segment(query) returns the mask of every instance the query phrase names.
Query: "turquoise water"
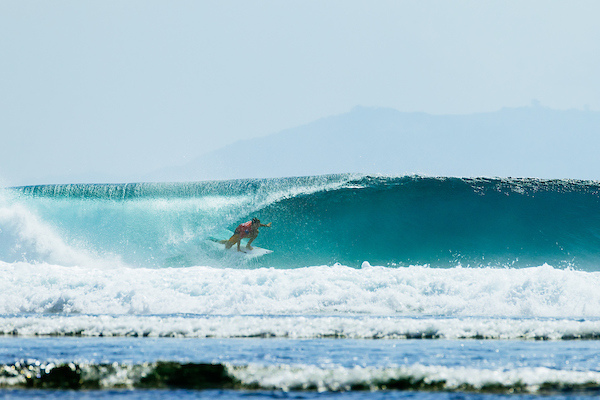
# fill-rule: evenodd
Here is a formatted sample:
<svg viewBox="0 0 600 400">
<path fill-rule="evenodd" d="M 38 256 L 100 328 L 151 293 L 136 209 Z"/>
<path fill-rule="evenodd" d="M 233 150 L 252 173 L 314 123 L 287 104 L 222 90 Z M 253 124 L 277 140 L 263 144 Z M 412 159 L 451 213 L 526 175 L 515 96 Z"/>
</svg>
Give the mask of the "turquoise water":
<svg viewBox="0 0 600 400">
<path fill-rule="evenodd" d="M 274 250 L 275 254 L 260 261 L 260 266 L 289 268 L 338 263 L 358 268 L 364 260 L 379 265 L 429 265 L 437 267 L 451 267 L 460 262 L 464 266 L 537 266 L 547 263 L 554 266 L 571 266 L 590 271 L 597 270 L 600 259 L 596 251 L 600 243 L 599 184 L 587 181 L 519 179 L 477 179 L 336 175 L 316 177 L 171 184 L 70 185 L 25 187 L 10 190 L 12 201 L 24 205 L 50 225 L 69 244 L 101 255 L 110 254 L 117 255 L 129 264 L 140 267 L 218 265 L 218 256 L 204 240 L 211 235 L 223 235 L 223 229 L 232 230 L 240 223 L 256 217 L 274 224 L 272 229 L 263 229 L 260 240 L 261 246 Z M 4 249 L 2 258 L 16 260 L 26 257 L 21 246 L 19 251 Z"/>
<path fill-rule="evenodd" d="M 0 362 L 0 397 L 70 397 L 73 392 L 49 390 L 73 381 L 85 396 L 162 397 L 372 397 L 490 397 L 595 395 L 600 387 L 600 367 L 597 345 L 600 334 L 600 195 L 598 182 L 562 180 L 364 176 L 349 175 L 168 184 L 54 185 L 2 189 L 0 196 Z M 236 252 L 226 252 L 208 237 L 226 238 L 238 224 L 256 217 L 273 225 L 262 229 L 254 244 L 274 252 L 252 260 Z M 221 377 L 208 386 L 198 383 L 217 371 Z"/>
</svg>

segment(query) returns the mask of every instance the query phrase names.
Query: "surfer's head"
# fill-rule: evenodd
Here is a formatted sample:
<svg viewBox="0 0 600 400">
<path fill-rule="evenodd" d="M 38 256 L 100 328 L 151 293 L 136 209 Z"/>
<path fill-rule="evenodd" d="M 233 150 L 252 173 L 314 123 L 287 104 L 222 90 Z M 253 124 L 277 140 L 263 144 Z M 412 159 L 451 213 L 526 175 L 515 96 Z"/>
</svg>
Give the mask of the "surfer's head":
<svg viewBox="0 0 600 400">
<path fill-rule="evenodd" d="M 258 225 L 260 224 L 260 220 L 257 218 L 253 218 L 252 220 L 252 224 L 254 225 Z"/>
</svg>

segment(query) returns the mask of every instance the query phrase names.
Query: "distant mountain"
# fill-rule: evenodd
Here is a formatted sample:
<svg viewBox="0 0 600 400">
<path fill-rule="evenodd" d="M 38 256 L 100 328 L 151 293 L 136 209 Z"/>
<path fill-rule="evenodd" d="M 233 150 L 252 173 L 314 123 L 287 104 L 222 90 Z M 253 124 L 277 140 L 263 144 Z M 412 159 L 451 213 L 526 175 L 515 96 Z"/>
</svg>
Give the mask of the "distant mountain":
<svg viewBox="0 0 600 400">
<path fill-rule="evenodd" d="M 433 115 L 422 113 L 406 113 L 391 109 L 357 107 L 347 113 L 318 120 L 309 124 L 260 138 L 238 142 L 197 158 L 184 166 L 162 169 L 146 176 L 148 181 L 187 181 L 298 176 L 352 172 L 380 174 L 419 174 L 439 176 L 488 176 L 592 179 L 600 175 L 600 159 L 598 152 L 600 141 L 600 112 L 572 110 L 560 111 L 538 106 L 518 108 L 506 108 L 496 112 L 462 115 Z"/>
</svg>

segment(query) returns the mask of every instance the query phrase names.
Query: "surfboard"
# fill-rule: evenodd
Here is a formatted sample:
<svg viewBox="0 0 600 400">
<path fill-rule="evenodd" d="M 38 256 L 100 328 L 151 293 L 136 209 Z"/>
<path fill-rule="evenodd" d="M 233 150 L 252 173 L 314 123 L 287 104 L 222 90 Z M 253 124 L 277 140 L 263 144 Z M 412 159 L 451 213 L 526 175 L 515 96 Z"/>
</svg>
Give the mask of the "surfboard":
<svg viewBox="0 0 600 400">
<path fill-rule="evenodd" d="M 252 251 L 244 247 L 246 246 L 240 246 L 240 252 L 237 251 L 237 246 L 233 246 L 232 248 L 228 249 L 226 249 L 226 251 L 238 253 L 244 253 L 245 257 L 250 258 L 254 258 L 269 254 L 273 252 L 272 250 L 266 249 L 256 246 L 251 246 L 253 247 Z"/>
<path fill-rule="evenodd" d="M 244 242 L 247 242 L 247 240 L 242 239 L 242 243 L 240 246 L 240 252 L 237 251 L 237 244 L 228 249 L 224 245 L 227 240 L 220 239 L 213 237 L 209 237 L 208 240 L 216 244 L 225 251 L 231 254 L 236 254 L 248 258 L 254 258 L 266 255 L 271 253 L 274 251 L 256 246 L 251 246 L 254 248 L 251 250 L 247 249 Z"/>
</svg>

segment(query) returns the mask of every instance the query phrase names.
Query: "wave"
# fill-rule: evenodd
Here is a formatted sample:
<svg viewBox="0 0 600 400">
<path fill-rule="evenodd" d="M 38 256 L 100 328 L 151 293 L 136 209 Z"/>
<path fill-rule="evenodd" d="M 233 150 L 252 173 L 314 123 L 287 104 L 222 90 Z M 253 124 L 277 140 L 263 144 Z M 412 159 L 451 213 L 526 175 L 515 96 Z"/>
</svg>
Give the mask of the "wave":
<svg viewBox="0 0 600 400">
<path fill-rule="evenodd" d="M 362 177 L 334 191 L 323 191 L 310 195 L 284 199 L 261 210 L 260 215 L 279 224 L 275 241 L 269 237 L 268 246 L 285 257 L 288 265 L 298 256 L 316 266 L 319 262 L 357 265 L 366 260 L 374 264 L 385 265 L 480 266 L 484 265 L 521 267 L 534 266 L 546 263 L 556 266 L 573 266 L 596 271 L 600 265 L 597 251 L 600 241 L 599 187 L 597 183 L 578 181 L 547 181 L 531 179 L 473 179 L 406 177 Z"/>
<path fill-rule="evenodd" d="M 333 175 L 316 177 L 167 184 L 77 185 L 47 185 L 6 189 L 0 199 L 0 259 L 7 262 L 24 261 L 72 265 L 86 265 L 98 260 L 105 264 L 159 268 L 196 266 L 293 268 L 336 263 L 357 267 L 364 261 L 385 266 L 429 265 L 434 267 L 473 266 L 531 267 L 547 263 L 556 267 L 574 267 L 590 271 L 600 270 L 600 212 L 600 186 L 597 182 L 567 180 L 434 178 L 414 176 L 395 177 L 350 175 Z M 228 230 L 253 217 L 274 223 L 271 229 L 263 228 L 256 244 L 274 250 L 273 254 L 254 262 L 226 257 L 206 240 L 210 236 L 226 237 Z"/>
<path fill-rule="evenodd" d="M 244 365 L 161 362 L 138 364 L 101 364 L 40 362 L 32 360 L 0 366 L 0 387 L 8 388 L 79 389 L 103 389 L 126 388 L 153 389 L 176 388 L 199 390 L 215 389 L 270 390 L 306 390 L 323 392 L 391 390 L 464 391 L 480 393 L 532 393 L 539 394 L 583 392 L 596 393 L 600 387 L 600 372 L 594 371 L 560 370 L 545 367 L 504 369 L 485 369 L 414 364 L 406 366 L 388 367 L 338 367 L 326 368 L 308 365 Z"/>
<path fill-rule="evenodd" d="M 600 317 L 600 273 L 558 269 L 547 265 L 528 268 L 432 268 L 421 266 L 391 268 L 364 263 L 360 269 L 339 265 L 284 269 L 266 268 L 244 269 L 200 267 L 155 269 L 137 268 L 92 269 L 81 267 L 66 267 L 47 264 L 7 263 L 0 262 L 0 273 L 4 277 L 0 286 L 0 313 L 148 315 L 190 314 L 203 315 L 379 315 L 533 317 Z"/>
<path fill-rule="evenodd" d="M 34 315 L 4 316 L 0 318 L 0 336 L 23 337 L 139 337 L 162 338 L 217 338 L 221 339 L 240 338 L 335 339 L 432 339 L 455 340 L 467 339 L 488 340 L 534 340 L 555 341 L 578 340 L 600 340 L 600 323 L 599 319 L 548 318 L 441 317 L 355 316 L 256 316 L 156 315 L 145 316 L 117 315 Z"/>
<path fill-rule="evenodd" d="M 0 259 L 7 262 L 25 261 L 32 262 L 45 262 L 62 265 L 99 266 L 181 267 L 201 265 L 218 266 L 244 266 L 246 260 L 231 257 L 216 249 L 207 239 L 212 236 L 228 234 L 227 228 L 235 227 L 243 219 L 255 214 L 259 210 L 282 199 L 336 188 L 353 178 L 350 174 L 336 176 L 175 184 L 69 185 L 48 185 L 16 188 L 5 190 L 0 197 Z"/>
</svg>

